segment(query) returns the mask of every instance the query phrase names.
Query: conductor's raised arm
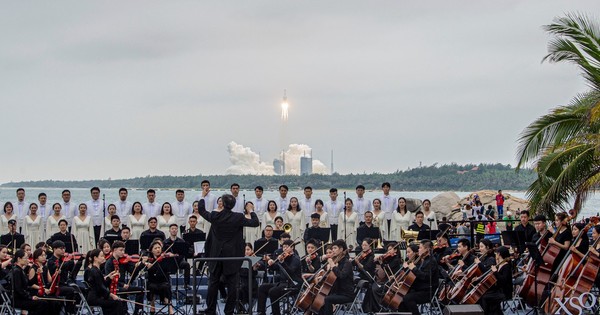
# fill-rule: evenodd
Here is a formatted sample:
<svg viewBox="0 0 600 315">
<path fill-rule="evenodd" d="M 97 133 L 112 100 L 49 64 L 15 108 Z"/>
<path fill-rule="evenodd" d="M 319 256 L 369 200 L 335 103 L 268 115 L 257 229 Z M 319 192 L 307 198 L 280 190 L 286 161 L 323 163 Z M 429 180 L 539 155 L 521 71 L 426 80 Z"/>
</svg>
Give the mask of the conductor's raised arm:
<svg viewBox="0 0 600 315">
<path fill-rule="evenodd" d="M 198 202 L 198 204 L 199 214 L 207 221 L 211 223 L 212 223 L 211 216 L 211 212 L 208 212 L 206 209 L 205 205 L 205 201 L 204 199 L 200 199 Z"/>
</svg>

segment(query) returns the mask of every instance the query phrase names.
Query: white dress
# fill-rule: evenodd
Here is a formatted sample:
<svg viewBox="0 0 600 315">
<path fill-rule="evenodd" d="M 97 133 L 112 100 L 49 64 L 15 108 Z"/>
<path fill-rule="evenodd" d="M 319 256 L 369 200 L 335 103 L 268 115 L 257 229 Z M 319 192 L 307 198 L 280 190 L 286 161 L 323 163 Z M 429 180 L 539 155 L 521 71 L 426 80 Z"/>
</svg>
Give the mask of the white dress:
<svg viewBox="0 0 600 315">
<path fill-rule="evenodd" d="M 284 215 L 284 222 L 292 225 L 292 229 L 290 233 L 291 238 L 293 241 L 302 240 L 306 226 L 306 221 L 305 216 L 303 210 L 298 211 L 294 214 L 291 210 L 286 212 Z M 301 246 L 296 246 L 296 250 L 297 250 L 300 256 L 304 256 L 305 252 L 304 246 L 298 244 Z"/>
<path fill-rule="evenodd" d="M 430 213 L 424 217 L 424 224 L 430 225 L 429 226 L 432 231 L 433 230 L 437 230 L 438 228 L 437 220 L 435 212 L 432 210 L 430 210 Z M 433 221 L 431 222 L 427 219 L 433 219 Z"/>
<path fill-rule="evenodd" d="M 161 232 L 165 233 L 165 237 L 168 238 L 170 235 L 170 231 L 169 231 L 171 223 L 172 224 L 177 224 L 177 219 L 175 216 L 171 215 L 169 219 L 167 221 L 163 215 L 159 215 L 157 218 L 157 222 L 158 224 L 157 229 L 163 231 Z"/>
<path fill-rule="evenodd" d="M 23 231 L 22 233 L 25 237 L 25 243 L 32 244 L 36 244 L 41 241 L 45 241 L 43 230 L 44 230 L 43 225 L 43 219 L 40 215 L 36 215 L 35 221 L 28 214 L 24 219 Z"/>
<path fill-rule="evenodd" d="M 373 211 L 373 225 L 379 228 L 380 229 L 381 237 L 385 240 L 387 240 L 389 236 L 387 230 L 388 230 L 388 226 L 386 218 L 386 214 L 384 211 L 380 211 L 380 212 L 377 216 Z"/>
<path fill-rule="evenodd" d="M 59 232 L 58 222 L 61 220 L 66 220 L 66 216 L 62 215 L 57 219 L 56 220 L 53 214 L 52 216 L 48 217 L 48 219 L 46 225 L 46 238 L 51 238 L 54 234 Z"/>
<path fill-rule="evenodd" d="M 339 214 L 338 220 L 337 239 L 343 239 L 345 234 L 346 236 L 345 240 L 347 245 L 352 245 L 355 249 L 356 245 L 356 236 L 357 230 L 359 226 L 359 214 L 353 211 L 352 214 L 344 219 L 346 212 L 344 211 Z M 345 227 L 347 227 L 347 232 L 345 228 Z"/>
<path fill-rule="evenodd" d="M 274 217 L 271 217 L 270 213 L 269 212 L 265 212 L 262 216 L 261 221 L 261 226 L 263 230 L 267 225 L 271 225 L 274 229 L 275 227 L 275 223 L 274 219 L 280 214 L 276 213 Z"/>
<path fill-rule="evenodd" d="M 407 230 L 409 226 L 413 223 L 413 215 L 409 210 L 403 215 L 397 211 L 392 212 L 392 219 L 391 219 L 389 235 L 389 240 L 393 241 L 397 241 L 401 240 L 401 230 Z"/>
<path fill-rule="evenodd" d="M 142 214 L 139 219 L 140 220 L 136 219 L 134 215 L 129 215 L 129 219 L 131 231 L 131 239 L 139 239 L 142 232 L 148 229 L 147 218 L 146 214 Z"/>
<path fill-rule="evenodd" d="M 10 217 L 7 217 L 6 214 L 2 214 L 0 217 L 0 235 L 3 235 L 8 233 L 8 222 L 10 219 L 14 219 L 17 220 L 17 218 L 15 214 L 13 213 L 14 214 Z"/>
<path fill-rule="evenodd" d="M 261 231 L 260 226 L 256 227 L 245 227 L 243 228 L 244 232 L 244 236 L 245 242 L 248 242 L 252 244 L 258 239 L 261 238 Z"/>
<path fill-rule="evenodd" d="M 77 251 L 82 253 L 86 253 L 91 250 L 95 248 L 94 243 L 94 234 L 93 223 L 91 219 L 91 216 L 87 215 L 83 220 L 78 216 L 73 217 L 73 223 L 71 232 L 75 237 L 76 240 L 78 240 L 78 244 L 80 247 Z"/>
</svg>

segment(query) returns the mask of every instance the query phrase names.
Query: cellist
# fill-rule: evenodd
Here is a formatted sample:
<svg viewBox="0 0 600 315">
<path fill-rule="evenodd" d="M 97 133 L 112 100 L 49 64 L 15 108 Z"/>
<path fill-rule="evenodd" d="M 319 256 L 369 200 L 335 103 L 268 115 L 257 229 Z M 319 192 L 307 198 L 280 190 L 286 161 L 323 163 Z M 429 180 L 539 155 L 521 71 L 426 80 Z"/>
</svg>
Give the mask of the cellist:
<svg viewBox="0 0 600 315">
<path fill-rule="evenodd" d="M 558 268 L 567 251 L 571 247 L 572 239 L 572 233 L 570 229 L 566 220 L 567 218 L 567 214 L 563 212 L 555 214 L 555 223 L 556 229 L 554 233 L 553 237 L 548 240 L 548 244 L 557 246 L 560 250 L 554 261 L 555 262 L 552 267 L 551 272 L 552 274 Z"/>
<path fill-rule="evenodd" d="M 346 242 L 342 239 L 340 239 L 333 242 L 332 245 L 333 257 L 328 258 L 326 270 L 333 272 L 336 277 L 334 284 L 329 294 L 324 298 L 324 304 L 320 309 L 319 314 L 324 315 L 329 315 L 334 313 L 333 308 L 333 304 L 343 304 L 352 302 L 354 298 L 354 292 L 353 277 L 352 264 L 348 259 Z"/>
<path fill-rule="evenodd" d="M 583 258 L 588 251 L 590 246 L 589 241 L 589 237 L 585 233 L 577 242 L 571 246 L 571 251 L 573 252 L 582 258 Z M 574 239 L 579 235 L 580 231 L 584 229 L 586 225 L 583 223 L 575 223 L 574 225 L 573 223 L 571 230 L 573 239 Z"/>
<path fill-rule="evenodd" d="M 474 262 L 477 263 L 482 273 L 484 273 L 488 271 L 492 265 L 496 264 L 496 259 L 493 244 L 489 239 L 481 239 L 479 243 L 479 249 L 481 256 L 474 259 Z"/>
<path fill-rule="evenodd" d="M 421 315 L 417 304 L 423 304 L 431 301 L 436 290 L 439 284 L 438 275 L 439 274 L 437 261 L 431 256 L 432 246 L 432 241 L 423 239 L 425 240 L 420 240 L 418 252 L 420 259 L 419 264 L 415 265 L 413 262 L 409 263 L 405 262 L 404 267 L 409 269 L 414 274 L 416 278 L 410 289 L 400 305 L 398 310 L 412 312 L 413 315 Z"/>
<path fill-rule="evenodd" d="M 512 266 L 510 262 L 510 251 L 505 247 L 501 246 L 494 251 L 495 255 L 495 264 L 490 267 L 497 281 L 494 285 L 490 287 L 486 293 L 482 296 L 479 302 L 483 309 L 485 314 L 503 314 L 501 303 L 506 300 L 510 300 L 512 297 L 513 286 L 512 279 Z"/>
<path fill-rule="evenodd" d="M 594 242 L 593 246 L 590 247 L 589 250 L 591 253 L 599 257 L 600 259 L 600 242 L 597 242 L 598 238 L 600 238 L 600 225 L 594 225 L 592 229 L 592 239 Z M 596 276 L 595 283 L 596 287 L 600 287 L 600 271 Z"/>
</svg>

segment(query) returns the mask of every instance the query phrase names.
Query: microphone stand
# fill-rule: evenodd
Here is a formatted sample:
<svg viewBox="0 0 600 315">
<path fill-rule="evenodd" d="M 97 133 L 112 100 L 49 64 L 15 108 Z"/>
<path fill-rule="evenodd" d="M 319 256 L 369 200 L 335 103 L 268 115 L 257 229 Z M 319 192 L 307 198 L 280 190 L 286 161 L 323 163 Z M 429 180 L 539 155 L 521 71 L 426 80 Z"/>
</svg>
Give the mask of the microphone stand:
<svg viewBox="0 0 600 315">
<path fill-rule="evenodd" d="M 433 280 L 433 272 L 432 270 L 429 274 L 429 293 L 430 299 L 433 299 L 433 286 L 432 288 Z M 429 249 L 429 253 L 430 263 L 433 262 L 437 264 L 438 262 L 433 259 L 433 243 L 431 243 L 432 245 Z M 429 233 L 429 241 L 432 242 L 432 234 L 431 223 L 436 220 L 432 218 L 428 218 L 427 220 L 428 220 L 430 226 Z M 432 306 L 430 303 L 429 314 L 433 314 L 433 305 Z M 436 298 L 437 300 L 437 295 Z"/>
<path fill-rule="evenodd" d="M 343 201 L 344 205 L 343 209 L 344 227 L 344 240 L 346 243 L 347 237 L 347 227 L 346 211 L 345 201 L 346 199 L 346 192 L 343 193 L 344 195 Z"/>
<path fill-rule="evenodd" d="M 104 193 L 102 197 L 103 201 L 103 208 L 102 225 L 101 232 L 99 238 L 99 239 L 102 238 L 106 231 L 106 208 L 105 199 L 105 195 Z"/>
</svg>

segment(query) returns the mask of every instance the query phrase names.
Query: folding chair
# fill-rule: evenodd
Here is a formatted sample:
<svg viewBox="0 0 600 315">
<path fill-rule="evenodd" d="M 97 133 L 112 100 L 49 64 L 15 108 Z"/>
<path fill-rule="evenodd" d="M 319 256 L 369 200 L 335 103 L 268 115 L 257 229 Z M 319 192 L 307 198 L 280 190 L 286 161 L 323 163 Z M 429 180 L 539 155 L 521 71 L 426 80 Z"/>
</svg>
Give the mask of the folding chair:
<svg viewBox="0 0 600 315">
<path fill-rule="evenodd" d="M 82 282 L 85 292 L 86 290 L 85 294 L 82 290 L 75 282 L 68 285 L 73 288 L 78 295 L 80 299 L 80 301 L 77 306 L 77 311 L 76 315 L 84 315 L 86 310 L 88 315 L 96 314 L 103 315 L 102 307 L 96 306 L 90 306 L 87 301 L 86 297 L 90 287 L 86 281 Z"/>
<path fill-rule="evenodd" d="M 7 291 L 6 290 L 3 286 L 0 286 L 0 300 L 2 304 L 1 303 L 0 310 L 0 315 L 16 315 L 16 310 L 12 307 L 11 302 L 10 296 L 9 296 Z"/>
<path fill-rule="evenodd" d="M 337 310 L 336 308 L 335 314 L 345 314 L 349 312 L 356 314 L 362 314 L 362 300 L 364 293 L 367 289 L 370 283 L 366 280 L 360 280 L 357 284 L 354 293 L 354 298 L 352 302 L 344 304 L 338 305 Z"/>
</svg>

